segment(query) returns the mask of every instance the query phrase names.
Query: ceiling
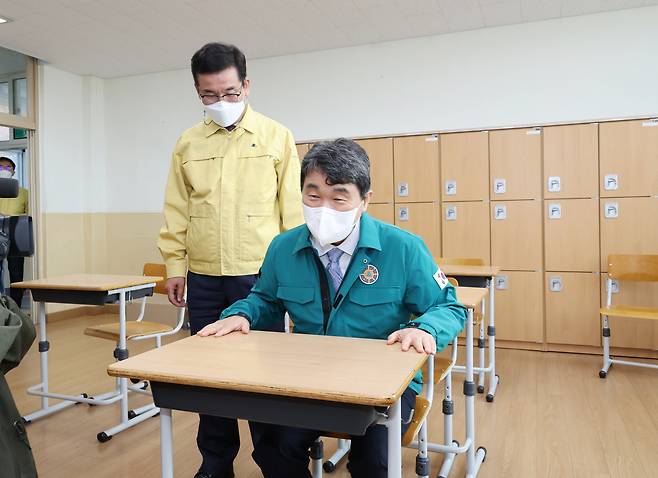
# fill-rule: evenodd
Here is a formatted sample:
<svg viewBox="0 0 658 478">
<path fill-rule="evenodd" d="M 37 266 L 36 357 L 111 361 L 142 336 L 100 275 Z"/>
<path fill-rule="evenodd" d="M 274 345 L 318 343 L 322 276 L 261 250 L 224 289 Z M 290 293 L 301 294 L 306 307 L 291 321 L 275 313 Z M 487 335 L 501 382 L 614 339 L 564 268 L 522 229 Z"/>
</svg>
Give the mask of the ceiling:
<svg viewBox="0 0 658 478">
<path fill-rule="evenodd" d="M 67 71 L 109 78 L 176 69 L 186 67 L 193 52 L 207 41 L 221 41 L 234 43 L 241 47 L 250 59 L 321 50 L 423 36 L 653 5 L 658 5 L 658 0 L 255 0 L 247 1 L 185 0 L 0 0 L 0 16 L 14 20 L 0 26 L 0 45 L 39 58 Z"/>
</svg>

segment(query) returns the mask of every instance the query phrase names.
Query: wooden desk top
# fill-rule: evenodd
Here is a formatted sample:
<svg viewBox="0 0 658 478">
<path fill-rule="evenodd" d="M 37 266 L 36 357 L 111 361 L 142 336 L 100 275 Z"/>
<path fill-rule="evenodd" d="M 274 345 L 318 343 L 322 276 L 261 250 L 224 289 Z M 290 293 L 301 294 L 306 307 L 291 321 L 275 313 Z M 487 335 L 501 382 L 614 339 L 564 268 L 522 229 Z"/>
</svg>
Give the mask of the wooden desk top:
<svg viewBox="0 0 658 478">
<path fill-rule="evenodd" d="M 472 287 L 456 287 L 456 292 L 457 298 L 464 306 L 468 308 L 473 309 L 477 308 L 482 301 L 486 298 L 488 294 L 488 288 Z"/>
<path fill-rule="evenodd" d="M 398 399 L 428 357 L 415 351 L 401 352 L 399 343 L 389 346 L 382 340 L 252 331 L 248 334 L 233 333 L 220 338 L 192 336 L 107 366 L 109 375 L 188 385 L 321 400 L 375 406 L 389 406 Z"/>
<path fill-rule="evenodd" d="M 20 282 L 11 284 L 12 288 L 36 290 L 35 289 L 103 292 L 162 281 L 162 277 L 134 275 L 114 275 L 92 274 L 71 274 L 29 281 Z"/>
<path fill-rule="evenodd" d="M 461 265 L 453 265 L 447 264 L 439 266 L 446 276 L 455 276 L 478 277 L 494 277 L 500 272 L 500 268 L 496 266 L 483 266 Z"/>
</svg>

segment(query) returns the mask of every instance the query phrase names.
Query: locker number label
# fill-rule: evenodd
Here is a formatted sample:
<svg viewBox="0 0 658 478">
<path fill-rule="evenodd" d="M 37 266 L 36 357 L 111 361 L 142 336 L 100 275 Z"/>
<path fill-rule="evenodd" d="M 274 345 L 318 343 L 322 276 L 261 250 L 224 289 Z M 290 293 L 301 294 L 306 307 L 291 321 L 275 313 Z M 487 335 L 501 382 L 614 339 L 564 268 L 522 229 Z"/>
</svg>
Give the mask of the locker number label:
<svg viewBox="0 0 658 478">
<path fill-rule="evenodd" d="M 494 207 L 494 219 L 497 220 L 503 220 L 507 218 L 507 209 L 505 205 L 498 205 Z"/>
<path fill-rule="evenodd" d="M 618 175 L 616 174 L 607 174 L 604 178 L 604 189 L 610 191 L 614 190 L 618 190 Z"/>
<path fill-rule="evenodd" d="M 554 276 L 549 278 L 549 287 L 551 292 L 561 292 L 563 287 L 562 278 L 558 276 Z"/>
<path fill-rule="evenodd" d="M 408 183 L 404 182 L 405 183 L 399 183 L 398 186 L 398 190 L 397 192 L 399 197 L 408 197 L 409 195 L 409 187 Z"/>
<path fill-rule="evenodd" d="M 398 211 L 398 220 L 404 222 L 408 221 L 409 219 L 409 209 L 406 207 L 400 207 Z"/>
<path fill-rule="evenodd" d="M 457 182 L 453 180 L 451 181 L 446 181 L 445 184 L 445 194 L 448 195 L 456 195 L 457 193 Z"/>
<path fill-rule="evenodd" d="M 497 276 L 495 279 L 495 283 L 496 289 L 501 290 L 507 290 L 508 288 L 508 277 L 504 275 L 500 275 L 502 276 Z"/>
<path fill-rule="evenodd" d="M 550 203 L 548 206 L 548 215 L 549 219 L 561 219 L 562 215 L 561 204 L 557 203 Z"/>
<path fill-rule="evenodd" d="M 619 216 L 619 204 L 616 202 L 607 202 L 604 206 L 604 211 L 605 217 L 609 219 L 616 218 Z"/>
<path fill-rule="evenodd" d="M 457 210 L 456 206 L 451 206 L 446 208 L 445 212 L 445 216 L 447 221 L 455 221 L 457 218 Z"/>
<path fill-rule="evenodd" d="M 498 178 L 494 179 L 494 193 L 497 194 L 504 194 L 506 191 L 506 180 L 503 178 Z"/>
<path fill-rule="evenodd" d="M 560 192 L 561 190 L 561 178 L 558 176 L 550 176 L 547 181 L 548 183 L 547 187 L 549 192 Z"/>
</svg>

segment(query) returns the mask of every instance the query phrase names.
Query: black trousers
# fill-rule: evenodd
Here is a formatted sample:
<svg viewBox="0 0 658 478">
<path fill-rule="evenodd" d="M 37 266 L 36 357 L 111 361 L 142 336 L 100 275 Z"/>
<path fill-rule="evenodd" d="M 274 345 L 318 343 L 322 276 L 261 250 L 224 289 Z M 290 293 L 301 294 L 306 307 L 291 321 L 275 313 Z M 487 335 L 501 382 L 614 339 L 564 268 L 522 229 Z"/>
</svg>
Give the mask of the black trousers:
<svg viewBox="0 0 658 478">
<path fill-rule="evenodd" d="M 236 301 L 246 297 L 249 293 L 256 280 L 256 275 L 230 277 L 226 276 L 221 277 L 201 275 L 189 272 L 187 281 L 187 302 L 191 333 L 195 334 L 205 326 L 218 320 L 221 312 Z M 197 445 L 203 459 L 201 468 L 203 472 L 218 478 L 231 477 L 232 473 L 233 462 L 239 450 L 240 442 L 237 420 L 207 415 L 200 415 L 199 427 L 197 437 Z M 256 423 L 250 423 L 250 429 L 255 448 L 266 426 Z M 221 368 L 221 363 L 216 365 Z"/>
<path fill-rule="evenodd" d="M 21 282 L 24 276 L 24 257 L 7 257 L 8 265 L 8 270 L 10 279 L 10 283 Z M 18 289 L 10 288 L 9 295 L 17 304 L 20 309 L 22 301 L 24 293 L 24 289 Z"/>
<path fill-rule="evenodd" d="M 272 427 L 267 435 L 263 438 L 254 452 L 254 458 L 261 469 L 265 478 L 312 478 L 309 469 L 309 449 L 313 442 L 322 434 L 318 431 L 289 427 Z M 357 436 L 351 437 L 351 449 L 348 456 L 348 469 L 353 478 L 386 478 L 388 454 L 387 431 L 386 427 L 382 425 L 376 425 L 369 428 L 364 436 Z M 402 435 L 406 432 L 409 425 L 408 420 L 415 405 L 416 393 L 408 387 L 401 397 Z"/>
</svg>

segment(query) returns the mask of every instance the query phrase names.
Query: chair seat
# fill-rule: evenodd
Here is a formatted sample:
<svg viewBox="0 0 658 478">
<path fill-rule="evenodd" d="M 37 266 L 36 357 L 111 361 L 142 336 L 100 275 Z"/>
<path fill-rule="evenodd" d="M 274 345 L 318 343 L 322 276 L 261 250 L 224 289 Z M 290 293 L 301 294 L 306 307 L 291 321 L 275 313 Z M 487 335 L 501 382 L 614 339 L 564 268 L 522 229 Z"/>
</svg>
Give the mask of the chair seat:
<svg viewBox="0 0 658 478">
<path fill-rule="evenodd" d="M 412 441 L 429 412 L 430 408 L 429 401 L 419 395 L 416 398 L 414 410 L 411 423 L 403 436 L 401 441 L 403 447 L 407 446 Z"/>
<path fill-rule="evenodd" d="M 644 307 L 620 305 L 609 307 L 600 308 L 600 314 L 610 316 L 658 320 L 658 308 Z"/>
<path fill-rule="evenodd" d="M 174 329 L 171 326 L 155 322 L 141 321 L 126 321 L 126 338 L 129 339 L 136 337 L 153 334 L 170 332 Z M 86 328 L 83 334 L 108 340 L 119 341 L 119 322 L 113 322 Z"/>
</svg>

